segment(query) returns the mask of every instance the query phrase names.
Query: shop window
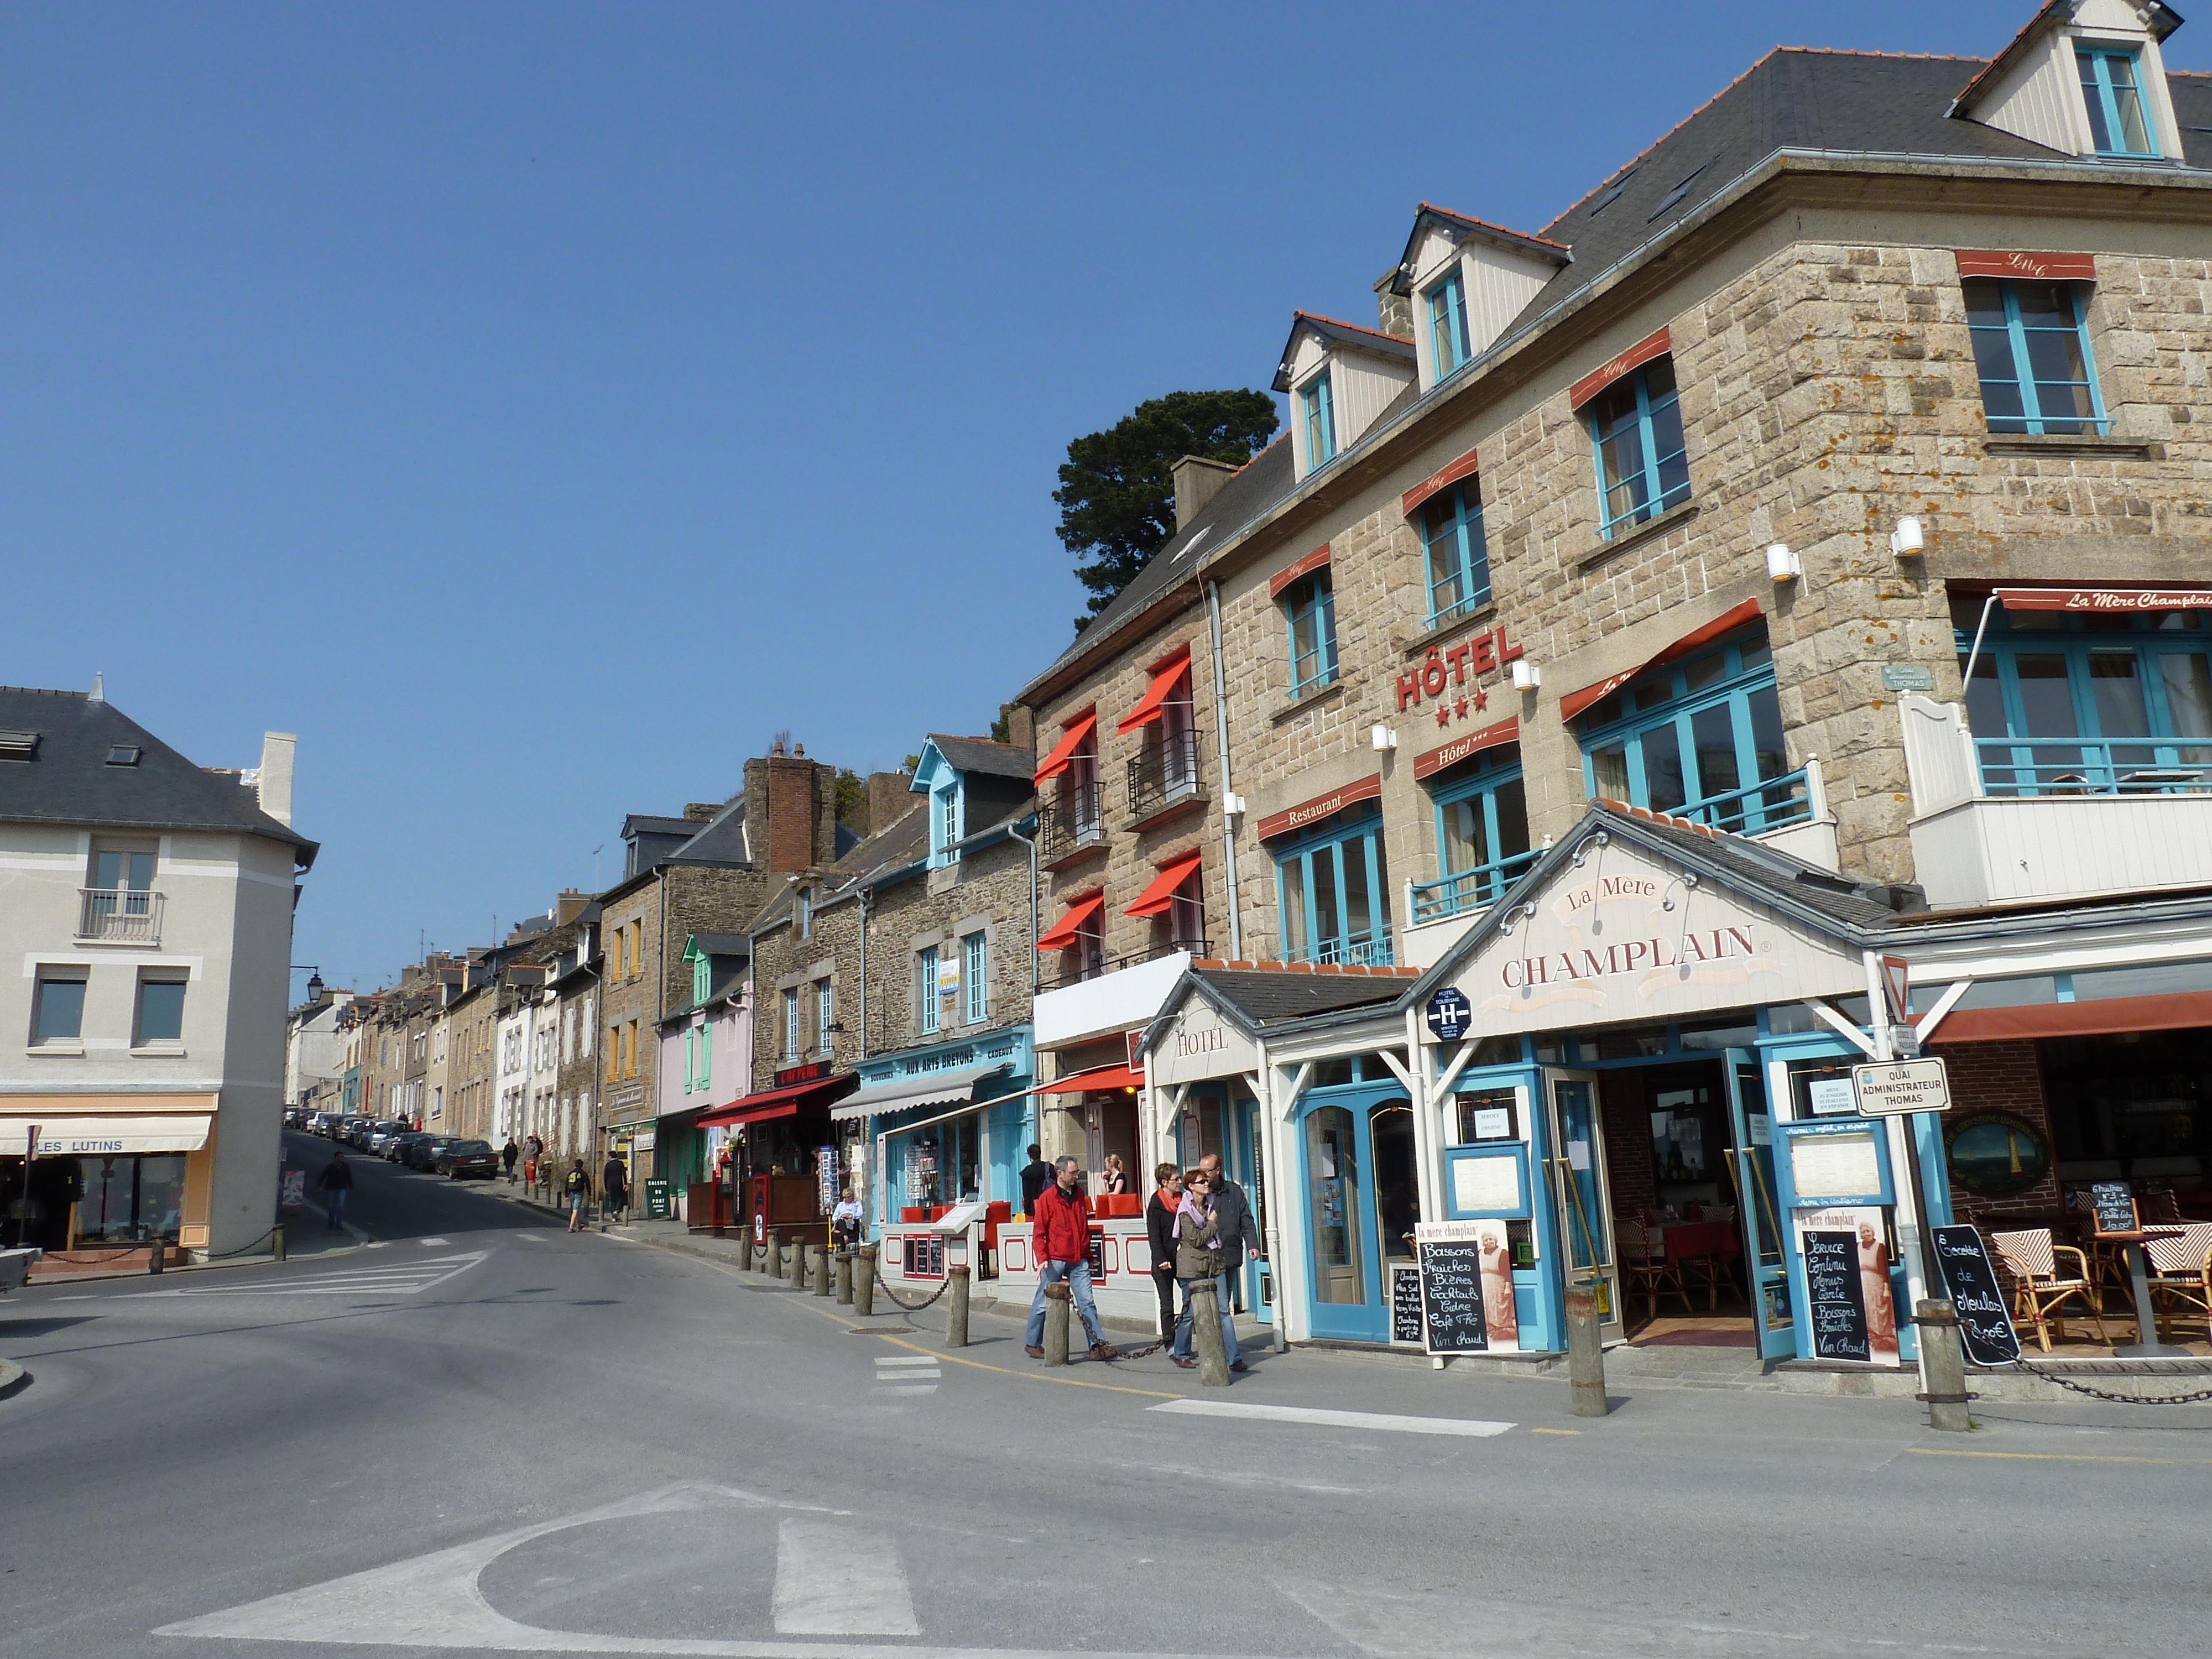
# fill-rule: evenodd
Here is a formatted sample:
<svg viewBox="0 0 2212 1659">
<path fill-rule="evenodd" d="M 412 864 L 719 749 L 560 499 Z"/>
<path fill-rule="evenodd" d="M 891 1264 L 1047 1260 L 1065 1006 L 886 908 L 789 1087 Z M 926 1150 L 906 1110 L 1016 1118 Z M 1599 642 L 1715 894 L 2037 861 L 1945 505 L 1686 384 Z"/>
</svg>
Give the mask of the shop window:
<svg viewBox="0 0 2212 1659">
<path fill-rule="evenodd" d="M 2139 1193 L 2162 1187 L 2201 1194 L 2212 1182 L 2212 1031 L 2184 1030 L 2040 1040 L 2037 1045 L 2054 1152 L 2062 1183 L 2129 1181 Z"/>
<path fill-rule="evenodd" d="M 112 1243 L 143 1242 L 154 1238 L 177 1239 L 181 1225 L 185 1158 L 181 1154 L 144 1154 L 79 1159 L 82 1192 L 76 1202 L 78 1239 Z"/>
<path fill-rule="evenodd" d="M 1199 787 L 1199 733 L 1195 723 L 1192 675 L 1187 659 L 1165 685 L 1155 705 L 1156 717 L 1146 719 L 1142 729 L 1140 754 L 1128 763 L 1127 783 L 1132 817 L 1142 818 L 1194 795 Z"/>
<path fill-rule="evenodd" d="M 1607 538 L 1686 501 L 1690 495 L 1686 441 L 1671 357 L 1662 356 L 1625 376 L 1593 399 L 1585 410 L 1597 459 L 1601 493 L 1601 532 Z"/>
<path fill-rule="evenodd" d="M 916 996 L 919 1030 L 925 1035 L 939 1030 L 939 951 L 936 946 L 924 948 L 918 955 L 918 981 Z"/>
<path fill-rule="evenodd" d="M 1422 534 L 1426 552 L 1430 620 L 1434 626 L 1467 614 L 1489 602 L 1492 591 L 1478 476 L 1468 478 L 1432 497 L 1422 506 Z"/>
<path fill-rule="evenodd" d="M 1966 693 L 1966 713 L 1986 793 L 2003 796 L 2201 793 L 2212 787 L 2212 630 L 2203 611 L 2115 616 L 1997 611 L 1991 611 Z M 1954 635 L 1963 674 L 1983 605 L 1964 598 L 1954 603 Z"/>
<path fill-rule="evenodd" d="M 2109 429 L 2094 373 L 2087 318 L 2087 289 L 2085 284 L 1974 277 L 1961 281 L 1988 427 L 1992 433 L 2073 434 L 2105 433 Z"/>
<path fill-rule="evenodd" d="M 2118 47 L 2092 47 L 2076 42 L 2075 51 L 2095 151 L 2105 156 L 2158 157 L 2160 149 L 2146 122 L 2140 85 L 2139 58 L 2136 51 Z"/>
<path fill-rule="evenodd" d="M 981 1024 L 988 1017 L 987 934 L 981 930 L 966 935 L 963 940 L 963 987 L 965 1021 L 969 1024 Z"/>
<path fill-rule="evenodd" d="M 1456 269 L 1425 292 L 1434 377 L 1441 380 L 1470 359 L 1472 356 L 1462 272 Z"/>
<path fill-rule="evenodd" d="M 1710 823 L 1715 829 L 1754 835 L 1808 820 L 1811 809 L 1805 773 L 1789 770 L 1771 662 L 1763 628 L 1753 628 L 1729 638 L 1710 650 L 1653 671 L 1593 705 L 1577 724 L 1590 794 Z"/>
<path fill-rule="evenodd" d="M 1332 574 L 1326 566 L 1287 587 L 1280 597 L 1289 633 L 1291 663 L 1290 696 L 1297 699 L 1334 684 L 1339 677 Z"/>
<path fill-rule="evenodd" d="M 1305 440 L 1307 472 L 1314 471 L 1334 459 L 1337 450 L 1330 374 L 1326 369 L 1299 392 Z"/>
<path fill-rule="evenodd" d="M 1527 824 L 1524 789 L 1517 744 L 1484 752 L 1432 787 L 1441 874 L 1437 881 L 1414 885 L 1413 925 L 1439 920 L 1493 903 L 1534 860 Z"/>
<path fill-rule="evenodd" d="M 82 1036 L 82 1019 L 88 981 L 85 969 L 40 968 L 35 989 L 33 1031 L 33 1044 L 77 1042 Z"/>
<path fill-rule="evenodd" d="M 1381 811 L 1371 809 L 1337 814 L 1307 833 L 1275 848 L 1285 960 L 1326 964 L 1393 965 L 1395 960 Z"/>
<path fill-rule="evenodd" d="M 137 1047 L 155 1043 L 173 1043 L 182 1042 L 186 981 L 181 976 L 150 974 L 142 978 L 138 989 L 138 1002 L 135 1042 Z"/>
</svg>

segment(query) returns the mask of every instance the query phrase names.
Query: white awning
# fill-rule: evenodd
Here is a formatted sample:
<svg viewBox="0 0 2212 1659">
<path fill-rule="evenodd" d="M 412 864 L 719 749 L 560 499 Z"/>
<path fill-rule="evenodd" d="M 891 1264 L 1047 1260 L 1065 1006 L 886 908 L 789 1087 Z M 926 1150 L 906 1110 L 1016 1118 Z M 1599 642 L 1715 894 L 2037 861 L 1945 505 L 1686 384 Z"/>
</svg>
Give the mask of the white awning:
<svg viewBox="0 0 2212 1659">
<path fill-rule="evenodd" d="M 96 1157 L 146 1152 L 173 1152 L 200 1150 L 205 1146 L 211 1125 L 210 1115 L 143 1115 L 66 1118 L 40 1122 L 38 1157 Z M 20 1146 L 0 1144 L 0 1152 L 20 1154 Z"/>
<path fill-rule="evenodd" d="M 911 1077 L 884 1084 L 864 1087 L 842 1098 L 830 1114 L 834 1121 L 848 1121 L 872 1114 L 900 1111 L 931 1104 L 956 1105 L 963 1103 L 981 1079 L 1007 1070 L 1009 1062 L 1001 1060 L 980 1066 L 946 1068 L 924 1077 Z"/>
</svg>

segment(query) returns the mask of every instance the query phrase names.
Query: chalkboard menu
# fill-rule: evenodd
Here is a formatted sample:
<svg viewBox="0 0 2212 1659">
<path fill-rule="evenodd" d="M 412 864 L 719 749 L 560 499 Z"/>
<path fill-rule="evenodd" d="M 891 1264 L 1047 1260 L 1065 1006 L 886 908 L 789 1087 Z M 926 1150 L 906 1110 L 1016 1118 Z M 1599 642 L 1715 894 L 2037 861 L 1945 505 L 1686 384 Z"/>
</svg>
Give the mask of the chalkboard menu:
<svg viewBox="0 0 2212 1659">
<path fill-rule="evenodd" d="M 1859 1241 L 1854 1231 L 1808 1231 L 1802 1235 L 1808 1308 L 1814 1356 L 1822 1358 L 1870 1361 L 1871 1355 L 1866 1310 L 1859 1269 Z"/>
<path fill-rule="evenodd" d="M 2096 1182 L 2089 1187 L 2090 1207 L 2094 1218 L 2096 1231 L 2100 1233 L 2123 1233 L 2136 1231 L 2138 1223 L 2130 1188 L 2126 1182 Z"/>
<path fill-rule="evenodd" d="M 1431 1241 L 1421 1244 L 1421 1274 L 1427 1352 L 1434 1355 L 1484 1352 L 1489 1346 L 1485 1315 L 1479 1241 Z"/>
<path fill-rule="evenodd" d="M 1977 1229 L 1969 1224 L 1936 1227 L 1932 1230 L 1943 1286 L 1956 1310 L 1966 1355 L 1975 1364 L 1990 1366 L 2014 1364 L 2021 1358 L 2021 1348 L 1996 1273 Z"/>
<path fill-rule="evenodd" d="M 1393 1264 L 1390 1269 L 1390 1342 L 1420 1346 L 1424 1339 L 1421 1277 L 1418 1266 Z"/>
</svg>

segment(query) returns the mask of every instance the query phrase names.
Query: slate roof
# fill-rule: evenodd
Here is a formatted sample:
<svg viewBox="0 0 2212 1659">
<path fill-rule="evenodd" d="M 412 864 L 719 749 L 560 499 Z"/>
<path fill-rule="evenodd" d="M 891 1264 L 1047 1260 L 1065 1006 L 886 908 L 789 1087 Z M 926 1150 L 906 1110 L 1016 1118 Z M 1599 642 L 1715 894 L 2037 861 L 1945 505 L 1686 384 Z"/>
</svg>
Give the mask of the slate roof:
<svg viewBox="0 0 2212 1659">
<path fill-rule="evenodd" d="M 255 791 L 233 773 L 204 770 L 108 703 L 82 693 L 0 687 L 0 731 L 33 732 L 40 738 L 33 760 L 0 762 L 0 819 L 102 827 L 243 832 L 292 846 L 296 867 L 311 867 L 319 846 L 261 811 Z M 115 745 L 134 745 L 140 752 L 136 764 L 110 766 L 106 760 Z"/>
<path fill-rule="evenodd" d="M 749 861 L 750 856 L 746 823 L 744 794 L 741 791 L 710 820 L 680 847 L 673 856 L 677 858 L 700 858 L 733 861 Z"/>
<path fill-rule="evenodd" d="M 702 933 L 690 936 L 691 940 L 696 943 L 703 953 L 709 956 L 749 954 L 750 947 L 750 937 L 743 934 L 715 933 Z"/>
<path fill-rule="evenodd" d="M 1401 977 L 1322 975 L 1279 969 L 1192 969 L 1186 977 L 1200 982 L 1218 1002 L 1239 1013 L 1255 1028 L 1357 1006 L 1397 1001 L 1409 981 Z"/>
<path fill-rule="evenodd" d="M 963 773 L 975 772 L 1030 781 L 1036 769 L 1036 757 L 1033 750 L 1021 749 L 990 739 L 929 733 L 926 736 L 951 768 Z"/>
</svg>

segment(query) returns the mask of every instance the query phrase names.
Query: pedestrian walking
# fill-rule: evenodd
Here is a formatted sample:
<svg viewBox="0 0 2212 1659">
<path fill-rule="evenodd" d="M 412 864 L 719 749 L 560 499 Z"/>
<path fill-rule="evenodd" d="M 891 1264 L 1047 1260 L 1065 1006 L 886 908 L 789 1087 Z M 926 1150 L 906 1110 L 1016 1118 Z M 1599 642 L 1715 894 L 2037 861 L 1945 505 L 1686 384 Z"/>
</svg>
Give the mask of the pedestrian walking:
<svg viewBox="0 0 2212 1659">
<path fill-rule="evenodd" d="M 501 1156 L 506 1180 L 510 1185 L 514 1183 L 517 1160 L 521 1150 L 511 1133 L 501 1150 Z"/>
<path fill-rule="evenodd" d="M 1222 1219 L 1212 1197 L 1212 1174 L 1201 1166 L 1185 1172 L 1183 1198 L 1176 1219 L 1176 1276 L 1183 1289 L 1182 1306 L 1176 1325 L 1170 1356 L 1180 1368 L 1193 1369 L 1193 1290 L 1197 1284 L 1208 1280 L 1214 1282 L 1224 1346 L 1231 1370 L 1244 1370 L 1234 1330 L 1232 1310 L 1228 1302 Z"/>
<path fill-rule="evenodd" d="M 525 1185 L 534 1188 L 538 1183 L 538 1171 L 544 1151 L 544 1144 L 540 1137 L 533 1132 L 525 1141 L 522 1149 L 525 1170 Z"/>
<path fill-rule="evenodd" d="M 571 1233 L 582 1231 L 585 1209 L 591 1197 L 592 1185 L 591 1178 L 582 1158 L 577 1157 L 564 1180 L 563 1186 L 569 1217 L 568 1230 Z"/>
<path fill-rule="evenodd" d="M 347 1164 L 342 1149 L 334 1152 L 331 1159 L 318 1176 L 317 1187 L 325 1195 L 327 1226 L 330 1231 L 342 1231 L 347 1195 L 354 1185 L 353 1170 Z"/>
<path fill-rule="evenodd" d="M 1131 1188 L 1130 1178 L 1123 1160 L 1118 1154 L 1109 1154 L 1106 1160 L 1106 1169 L 1101 1181 L 1101 1192 L 1105 1194 L 1120 1195 L 1127 1194 Z"/>
<path fill-rule="evenodd" d="M 1176 1323 L 1176 1282 L 1175 1221 L 1182 1195 L 1181 1173 L 1173 1163 L 1161 1163 L 1156 1168 L 1156 1190 L 1148 1199 L 1146 1209 L 1152 1273 L 1159 1304 L 1161 1340 L 1171 1341 Z"/>
<path fill-rule="evenodd" d="M 1037 1201 L 1043 1190 L 1054 1182 L 1054 1167 L 1042 1160 L 1039 1145 L 1032 1144 L 1028 1148 L 1029 1163 L 1020 1172 L 1024 1214 L 1035 1218 Z"/>
<path fill-rule="evenodd" d="M 1032 1304 L 1025 1334 L 1025 1349 L 1030 1358 L 1042 1358 L 1048 1286 L 1064 1281 L 1069 1285 L 1075 1310 L 1090 1340 L 1089 1355 L 1094 1361 L 1117 1358 L 1119 1352 L 1105 1340 L 1096 1310 L 1090 1261 L 1091 1203 L 1079 1185 L 1077 1158 L 1064 1155 L 1052 1169 L 1054 1180 L 1040 1193 L 1032 1207 L 1032 1252 L 1039 1264 L 1039 1285 Z"/>
<path fill-rule="evenodd" d="M 623 1220 L 628 1200 L 628 1186 L 626 1169 L 619 1155 L 611 1153 L 601 1175 L 602 1218 L 611 1219 L 618 1225 Z"/>
</svg>

